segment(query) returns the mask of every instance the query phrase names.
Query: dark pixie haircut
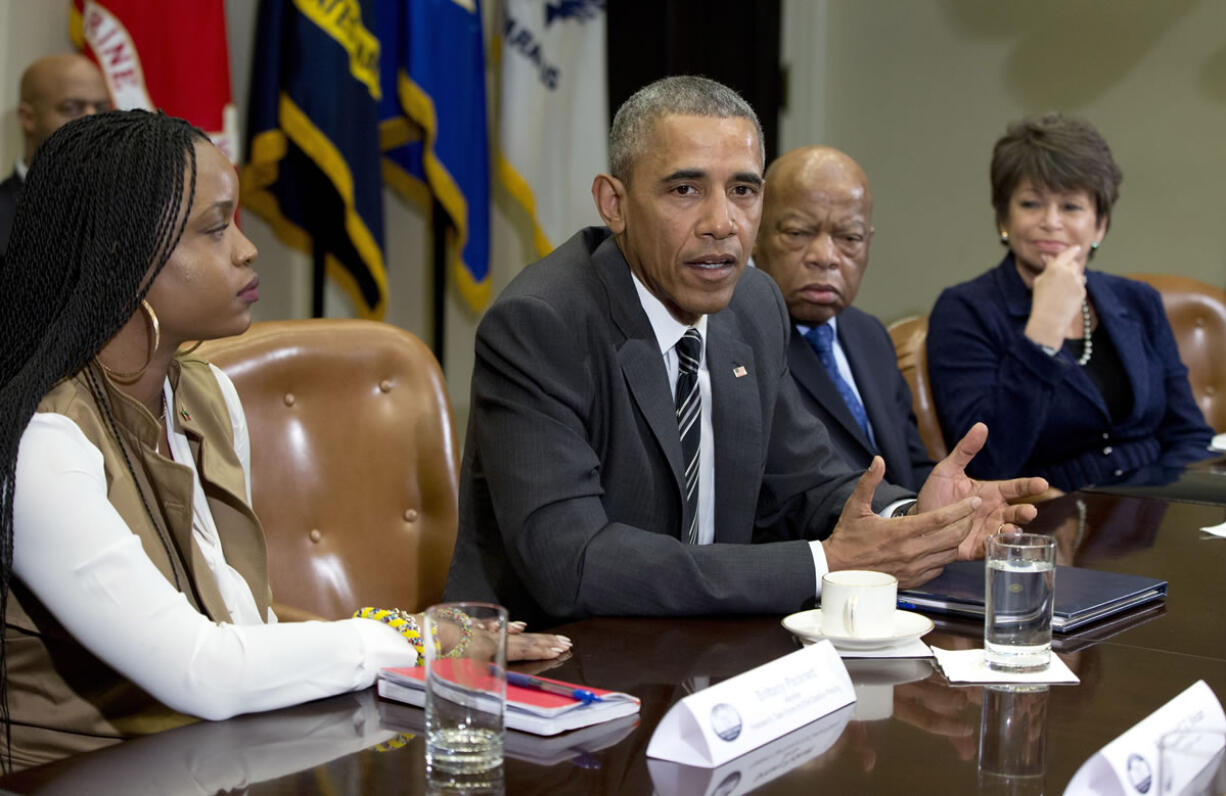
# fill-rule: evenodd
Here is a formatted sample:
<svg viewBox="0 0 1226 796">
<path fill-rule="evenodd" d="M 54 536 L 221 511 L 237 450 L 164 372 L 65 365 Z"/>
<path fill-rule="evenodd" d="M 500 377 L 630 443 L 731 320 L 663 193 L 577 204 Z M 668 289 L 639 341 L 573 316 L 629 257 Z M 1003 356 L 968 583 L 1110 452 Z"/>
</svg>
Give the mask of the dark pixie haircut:
<svg viewBox="0 0 1226 796">
<path fill-rule="evenodd" d="M 0 295 L 5 304 L 0 322 L 0 458 L 0 624 L 4 623 L 13 562 L 13 511 L 17 454 L 21 437 L 40 400 L 57 382 L 78 374 L 132 316 L 179 241 L 191 209 L 196 177 L 195 142 L 208 140 L 204 133 L 181 119 L 144 111 L 113 111 L 74 120 L 57 130 L 41 145 L 27 175 L 24 190 L 18 202 L 6 256 L 0 264 Z M 9 739 L 6 662 L 0 635 L 0 717 Z M 91 390 L 109 419 L 109 408 L 97 382 L 91 379 Z M 6 742 L 2 761 L 7 769 L 10 745 Z"/>
<path fill-rule="evenodd" d="M 1105 140 L 1089 122 L 1055 113 L 1024 118 L 1009 125 L 1005 134 L 994 146 L 990 171 L 992 202 L 999 224 L 1008 217 L 1009 202 L 1018 185 L 1025 181 L 1047 190 L 1066 191 L 1084 190 L 1094 198 L 1097 219 L 1109 221 L 1112 208 L 1118 197 L 1122 174 Z"/>
<path fill-rule="evenodd" d="M 623 182 L 628 182 L 634 161 L 643 153 L 656 120 L 667 115 L 684 115 L 720 118 L 744 118 L 752 121 L 757 134 L 761 159 L 765 165 L 764 139 L 760 122 L 752 107 L 734 90 L 716 81 L 701 76 L 673 76 L 658 80 L 640 89 L 624 102 L 615 114 L 609 133 L 610 174 Z"/>
</svg>

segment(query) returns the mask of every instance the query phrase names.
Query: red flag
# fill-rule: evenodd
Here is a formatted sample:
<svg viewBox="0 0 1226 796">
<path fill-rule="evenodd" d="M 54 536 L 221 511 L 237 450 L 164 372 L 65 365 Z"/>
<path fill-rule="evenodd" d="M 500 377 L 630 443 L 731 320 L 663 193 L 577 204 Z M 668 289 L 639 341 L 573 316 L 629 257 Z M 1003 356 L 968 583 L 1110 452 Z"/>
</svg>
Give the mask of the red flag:
<svg viewBox="0 0 1226 796">
<path fill-rule="evenodd" d="M 226 33 L 224 0 L 193 0 L 189 2 L 167 2 L 163 0 L 72 0 L 69 31 L 76 46 L 100 65 L 117 108 L 159 109 L 168 114 L 183 118 L 204 130 L 233 163 L 239 163 L 237 115 L 232 101 Z"/>
</svg>

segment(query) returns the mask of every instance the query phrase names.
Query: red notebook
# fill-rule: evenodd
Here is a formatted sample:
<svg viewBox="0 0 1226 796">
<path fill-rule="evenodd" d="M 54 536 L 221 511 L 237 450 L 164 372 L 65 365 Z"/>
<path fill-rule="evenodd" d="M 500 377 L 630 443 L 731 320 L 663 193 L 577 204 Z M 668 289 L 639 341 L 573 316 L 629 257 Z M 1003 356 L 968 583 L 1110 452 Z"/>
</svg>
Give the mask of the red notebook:
<svg viewBox="0 0 1226 796">
<path fill-rule="evenodd" d="M 640 701 L 632 695 L 536 676 L 540 680 L 550 682 L 570 688 L 587 690 L 600 697 L 602 701 L 587 704 L 569 697 L 532 688 L 507 684 L 506 726 L 511 729 L 542 735 L 550 735 L 634 714 L 639 711 Z M 382 669 L 378 679 L 378 692 L 381 697 L 420 706 L 425 704 L 424 667 L 399 667 Z"/>
</svg>

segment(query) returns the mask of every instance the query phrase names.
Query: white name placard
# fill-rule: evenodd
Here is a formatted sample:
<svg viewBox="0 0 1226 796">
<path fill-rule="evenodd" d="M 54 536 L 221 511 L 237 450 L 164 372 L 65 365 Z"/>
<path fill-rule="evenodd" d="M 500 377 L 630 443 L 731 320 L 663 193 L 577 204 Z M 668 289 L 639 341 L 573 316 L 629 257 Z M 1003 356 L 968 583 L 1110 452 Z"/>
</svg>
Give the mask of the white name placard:
<svg viewBox="0 0 1226 796">
<path fill-rule="evenodd" d="M 837 652 L 827 640 L 787 655 L 687 697 L 672 707 L 657 727 L 647 749 L 647 756 L 695 766 L 712 767 L 720 765 L 855 701 L 851 680 Z"/>
<path fill-rule="evenodd" d="M 664 760 L 649 759 L 647 763 L 655 796 L 739 796 L 757 789 L 828 751 L 840 737 L 849 720 L 853 720 L 853 707 L 849 705 L 715 768 L 690 766 Z"/>
<path fill-rule="evenodd" d="M 1092 794 L 1130 796 L 1137 794 L 1181 793 L 1184 789 L 1178 784 L 1190 782 L 1200 770 L 1189 770 L 1181 763 L 1168 765 L 1168 770 L 1161 772 L 1159 744 L 1163 737 L 1173 733 L 1194 733 L 1201 730 L 1226 732 L 1226 715 L 1219 700 L 1204 681 L 1198 681 L 1190 687 L 1103 748 L 1079 769 L 1065 790 L 1065 796 Z M 1221 750 L 1202 750 L 1211 753 Z"/>
</svg>

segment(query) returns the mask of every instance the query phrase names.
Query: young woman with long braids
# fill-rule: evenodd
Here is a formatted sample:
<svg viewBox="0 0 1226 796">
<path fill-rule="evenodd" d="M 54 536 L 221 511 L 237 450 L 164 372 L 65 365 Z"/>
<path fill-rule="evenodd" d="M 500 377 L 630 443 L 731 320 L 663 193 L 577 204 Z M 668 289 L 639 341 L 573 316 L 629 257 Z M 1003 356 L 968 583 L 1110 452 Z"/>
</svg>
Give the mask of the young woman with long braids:
<svg viewBox="0 0 1226 796">
<path fill-rule="evenodd" d="M 4 623 L 1 701 L 13 769 L 188 722 L 270 709 L 369 686 L 382 666 L 413 664 L 417 652 L 401 635 L 405 620 L 277 623 L 271 608 L 263 534 L 250 506 L 248 440 L 241 404 L 228 378 L 207 363 L 177 352 L 184 343 L 243 332 L 258 294 L 254 247 L 233 222 L 239 193 L 234 168 L 201 132 L 179 119 L 140 111 L 113 111 L 68 123 L 43 144 L 30 170 L 0 278 L 5 305 L 0 352 L 0 607 Z M 508 653 L 511 658 L 550 658 L 570 647 L 564 636 L 515 633 Z"/>
</svg>

